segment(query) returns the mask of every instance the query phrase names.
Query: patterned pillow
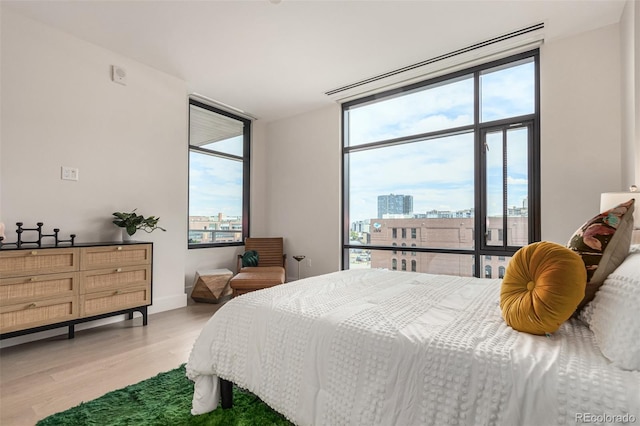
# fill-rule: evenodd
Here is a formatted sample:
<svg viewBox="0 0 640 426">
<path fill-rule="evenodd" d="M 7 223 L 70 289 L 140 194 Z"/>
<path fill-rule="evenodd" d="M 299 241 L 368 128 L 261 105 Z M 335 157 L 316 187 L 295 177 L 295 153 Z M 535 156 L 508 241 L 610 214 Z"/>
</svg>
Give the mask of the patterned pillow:
<svg viewBox="0 0 640 426">
<path fill-rule="evenodd" d="M 587 285 L 585 291 L 585 297 L 579 305 L 577 311 L 579 311 L 594 298 L 596 292 L 610 273 L 618 267 L 628 254 L 633 230 L 633 224 L 634 198 L 590 219 L 576 231 L 567 244 L 569 248 L 581 256 L 587 270 Z"/>
</svg>

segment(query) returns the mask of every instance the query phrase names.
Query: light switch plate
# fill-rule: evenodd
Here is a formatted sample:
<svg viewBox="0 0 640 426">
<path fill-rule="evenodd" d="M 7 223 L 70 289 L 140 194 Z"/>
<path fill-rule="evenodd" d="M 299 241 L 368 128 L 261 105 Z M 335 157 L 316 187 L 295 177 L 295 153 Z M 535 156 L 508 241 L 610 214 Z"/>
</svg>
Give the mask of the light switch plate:
<svg viewBox="0 0 640 426">
<path fill-rule="evenodd" d="M 76 168 L 64 166 L 62 166 L 61 171 L 61 179 L 63 180 L 67 180 L 78 181 L 79 179 L 79 170 Z"/>
</svg>

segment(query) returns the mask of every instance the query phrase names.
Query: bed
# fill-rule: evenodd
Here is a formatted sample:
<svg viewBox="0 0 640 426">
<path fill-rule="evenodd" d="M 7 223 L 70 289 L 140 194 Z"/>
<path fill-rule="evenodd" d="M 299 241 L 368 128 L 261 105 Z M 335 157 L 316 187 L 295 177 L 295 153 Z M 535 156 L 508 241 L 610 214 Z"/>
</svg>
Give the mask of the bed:
<svg viewBox="0 0 640 426">
<path fill-rule="evenodd" d="M 570 318 L 551 336 L 539 336 L 515 331 L 502 320 L 499 299 L 501 280 L 370 269 L 348 270 L 305 279 L 244 295 L 228 302 L 210 319 L 195 342 L 187 366 L 187 376 L 195 382 L 192 413 L 197 415 L 217 408 L 220 397 L 220 378 L 249 390 L 297 425 L 558 425 L 582 423 L 628 423 L 640 420 L 640 371 L 622 367 L 603 354 L 602 345 L 608 343 L 615 352 L 622 343 L 603 340 L 597 333 L 611 334 L 610 303 L 640 303 L 640 246 L 636 246 L 622 265 L 609 277 L 581 318 Z M 635 339 L 631 349 L 637 350 L 640 332 L 633 322 L 622 325 L 628 338 Z M 605 300 L 600 310 L 598 303 L 611 287 L 614 301 Z M 618 289 L 635 293 L 630 297 Z"/>
</svg>

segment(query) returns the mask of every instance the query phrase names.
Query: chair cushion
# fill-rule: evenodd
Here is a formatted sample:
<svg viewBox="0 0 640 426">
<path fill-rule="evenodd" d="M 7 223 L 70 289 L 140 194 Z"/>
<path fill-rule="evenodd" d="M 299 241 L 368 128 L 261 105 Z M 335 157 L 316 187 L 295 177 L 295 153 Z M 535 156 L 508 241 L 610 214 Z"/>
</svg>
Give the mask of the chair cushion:
<svg viewBox="0 0 640 426">
<path fill-rule="evenodd" d="M 255 267 L 245 267 L 241 268 L 239 272 L 265 273 L 273 272 L 284 273 L 284 268 L 280 266 L 257 266 Z"/>
<path fill-rule="evenodd" d="M 501 286 L 500 297 L 500 306 L 505 322 L 515 330 L 538 335 L 555 332 L 563 322 L 569 319 L 584 296 L 586 281 L 586 271 L 580 256 L 562 245 L 550 242 L 537 242 L 521 248 L 514 255 L 509 263 Z"/>
<path fill-rule="evenodd" d="M 230 286 L 235 290 L 255 290 L 274 286 L 285 282 L 285 272 L 283 267 L 252 267 L 250 268 L 242 268 L 240 273 L 234 276 L 230 281 Z"/>
</svg>

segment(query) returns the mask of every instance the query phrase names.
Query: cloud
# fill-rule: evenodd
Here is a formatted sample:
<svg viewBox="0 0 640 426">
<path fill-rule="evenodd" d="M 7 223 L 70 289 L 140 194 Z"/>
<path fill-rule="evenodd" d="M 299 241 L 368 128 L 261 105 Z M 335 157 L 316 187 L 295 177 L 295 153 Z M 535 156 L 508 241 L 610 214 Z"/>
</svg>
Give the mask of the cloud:
<svg viewBox="0 0 640 426">
<path fill-rule="evenodd" d="M 349 165 L 351 221 L 377 217 L 377 196 L 392 193 L 414 196 L 414 212 L 425 212 L 432 209 L 451 210 L 464 209 L 473 207 L 473 173 L 474 167 L 473 144 L 473 134 L 469 133 L 431 140 L 364 151 L 349 154 Z"/>
<path fill-rule="evenodd" d="M 473 79 L 465 78 L 454 82 L 407 94 L 376 103 L 353 108 L 348 112 L 349 118 L 349 145 L 353 146 L 366 143 L 466 125 L 473 123 Z"/>
<path fill-rule="evenodd" d="M 531 61 L 520 65 L 481 74 L 481 118 L 483 122 L 533 113 L 535 109 L 534 102 L 535 79 L 534 74 L 535 70 L 533 59 Z"/>
<path fill-rule="evenodd" d="M 391 193 L 413 195 L 415 213 L 423 213 L 429 210 L 461 210 L 474 207 L 474 134 L 470 133 L 387 147 L 349 153 L 349 205 L 350 222 L 377 217 L 377 196 Z M 442 84 L 369 104 L 356 105 L 348 111 L 348 146 L 353 146 L 464 126 L 473 123 L 473 79 L 469 76 L 446 84 Z M 533 61 L 482 74 L 482 115 L 487 120 L 517 116 L 533 112 L 534 88 Z M 528 178 L 528 134 L 526 128 L 507 129 L 507 200 L 509 204 L 520 205 L 527 196 Z M 487 136 L 491 149 L 487 158 L 487 171 L 490 178 L 487 194 L 490 213 L 502 211 L 503 160 L 502 131 Z"/>
<path fill-rule="evenodd" d="M 191 151 L 190 156 L 189 201 L 189 216 L 208 216 L 223 213 L 230 216 L 242 216 L 243 175 L 243 162 L 197 153 Z"/>
</svg>

